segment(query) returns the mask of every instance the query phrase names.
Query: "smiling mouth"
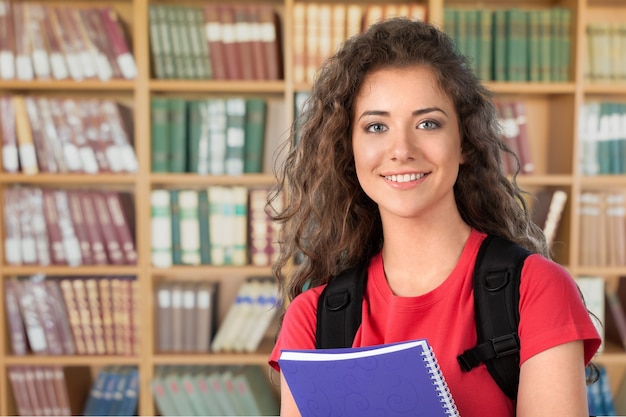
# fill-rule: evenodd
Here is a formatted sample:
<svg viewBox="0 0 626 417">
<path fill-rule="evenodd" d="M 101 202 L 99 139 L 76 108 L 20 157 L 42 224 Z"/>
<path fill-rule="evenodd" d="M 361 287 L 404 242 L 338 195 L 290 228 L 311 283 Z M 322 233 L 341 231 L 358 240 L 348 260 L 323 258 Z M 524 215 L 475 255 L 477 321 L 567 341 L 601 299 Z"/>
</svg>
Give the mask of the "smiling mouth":
<svg viewBox="0 0 626 417">
<path fill-rule="evenodd" d="M 426 173 L 421 173 L 419 174 L 414 173 L 410 174 L 390 175 L 388 175 L 383 177 L 387 180 L 393 182 L 401 183 L 413 181 L 420 179 L 426 176 L 428 174 Z"/>
</svg>

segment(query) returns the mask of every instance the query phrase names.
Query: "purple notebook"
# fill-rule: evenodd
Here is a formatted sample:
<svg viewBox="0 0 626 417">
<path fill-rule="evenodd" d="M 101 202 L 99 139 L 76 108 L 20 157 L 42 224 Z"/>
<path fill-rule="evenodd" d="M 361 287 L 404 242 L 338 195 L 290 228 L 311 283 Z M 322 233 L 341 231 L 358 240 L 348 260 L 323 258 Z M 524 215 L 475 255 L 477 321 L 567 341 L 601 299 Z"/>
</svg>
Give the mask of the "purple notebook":
<svg viewBox="0 0 626 417">
<path fill-rule="evenodd" d="M 282 350 L 278 363 L 303 417 L 319 417 L 323 416 L 344 417 L 426 416 L 434 417 L 459 415 L 435 356 L 426 339 L 358 348 L 306 350 Z"/>
</svg>

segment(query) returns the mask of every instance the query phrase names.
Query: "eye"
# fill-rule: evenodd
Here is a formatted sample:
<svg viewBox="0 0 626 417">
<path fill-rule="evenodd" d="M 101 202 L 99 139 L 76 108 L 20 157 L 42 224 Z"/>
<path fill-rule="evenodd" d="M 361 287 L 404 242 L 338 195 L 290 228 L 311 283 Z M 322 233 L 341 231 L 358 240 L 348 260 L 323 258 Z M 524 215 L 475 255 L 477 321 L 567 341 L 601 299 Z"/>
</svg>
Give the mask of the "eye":
<svg viewBox="0 0 626 417">
<path fill-rule="evenodd" d="M 436 121 L 432 120 L 426 120 L 424 121 L 419 123 L 417 127 L 418 127 L 418 129 L 432 130 L 437 128 L 440 127 L 440 123 Z"/>
<path fill-rule="evenodd" d="M 387 131 L 387 127 L 383 124 L 379 123 L 374 123 L 367 125 L 365 128 L 366 131 L 372 133 L 381 133 Z"/>
</svg>

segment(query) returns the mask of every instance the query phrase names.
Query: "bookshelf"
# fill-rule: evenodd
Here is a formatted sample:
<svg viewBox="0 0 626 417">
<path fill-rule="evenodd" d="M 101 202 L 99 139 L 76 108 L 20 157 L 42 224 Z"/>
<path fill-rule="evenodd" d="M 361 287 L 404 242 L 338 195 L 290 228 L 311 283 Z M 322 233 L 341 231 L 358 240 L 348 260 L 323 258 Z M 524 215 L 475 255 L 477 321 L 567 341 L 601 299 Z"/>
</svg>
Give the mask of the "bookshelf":
<svg viewBox="0 0 626 417">
<path fill-rule="evenodd" d="M 251 95 L 286 101 L 286 120 L 294 119 L 293 94 L 309 89 L 309 84 L 294 81 L 294 23 L 292 17 L 295 5 L 299 0 L 268 0 L 281 19 L 284 79 L 275 81 L 162 80 L 152 77 L 149 36 L 148 8 L 150 4 L 174 4 L 166 1 L 123 0 L 111 2 L 87 1 L 70 1 L 75 7 L 112 5 L 127 29 L 137 68 L 137 76 L 134 80 L 86 81 L 0 81 L 0 94 L 34 93 L 55 96 L 114 98 L 132 106 L 134 116 L 134 144 L 139 169 L 133 174 L 100 174 L 96 176 L 77 174 L 38 174 L 33 176 L 0 172 L 0 189 L 16 184 L 121 190 L 132 192 L 135 201 L 137 265 L 128 266 L 37 267 L 0 265 L 0 275 L 3 279 L 40 273 L 52 276 L 136 276 L 141 290 L 141 354 L 133 356 L 15 356 L 10 353 L 3 292 L 0 288 L 0 331 L 6 341 L 0 345 L 0 415 L 17 415 L 17 410 L 9 381 L 7 366 L 30 364 L 91 368 L 93 379 L 97 370 L 111 364 L 138 366 L 140 378 L 139 415 L 156 415 L 150 382 L 158 364 L 265 364 L 272 344 L 269 337 L 254 354 L 159 354 L 155 348 L 156 333 L 154 288 L 157 281 L 183 278 L 193 280 L 214 279 L 220 281 L 219 318 L 223 319 L 229 301 L 234 298 L 237 288 L 247 276 L 269 275 L 270 271 L 267 267 L 181 266 L 159 269 L 151 265 L 150 191 L 157 187 L 195 189 L 212 185 L 272 185 L 273 177 L 267 174 L 248 174 L 238 177 L 152 173 L 150 165 L 150 99 L 155 96 L 181 96 L 191 98 L 232 95 Z M 519 177 L 520 185 L 531 191 L 547 188 L 564 189 L 569 196 L 556 238 L 555 259 L 567 267 L 573 275 L 599 275 L 610 283 L 626 273 L 626 267 L 591 267 L 580 264 L 579 248 L 582 243 L 577 198 L 586 190 L 626 190 L 626 178 L 622 175 L 585 176 L 579 173 L 578 162 L 582 153 L 578 138 L 579 108 L 588 100 L 626 101 L 626 83 L 602 83 L 587 81 L 584 76 L 586 27 L 588 23 L 601 21 L 626 22 L 626 8 L 621 0 L 530 0 L 522 1 L 426 0 L 429 21 L 442 24 L 444 20 L 444 9 L 451 7 L 465 9 L 480 7 L 494 10 L 504 8 L 543 9 L 557 5 L 569 8 L 572 12 L 569 82 L 486 82 L 498 98 L 524 100 L 527 110 L 535 173 Z M 626 352 L 609 345 L 596 361 L 607 366 L 614 391 L 626 375 Z M 392 3 L 386 0 L 372 1 L 348 2 L 363 5 Z M 199 6 L 203 2 L 187 0 L 181 4 Z M 44 4 L 59 5 L 65 2 L 45 0 Z M 5 236 L 3 221 L 0 225 L 0 235 Z M 262 3 L 255 0 L 246 3 Z"/>
</svg>

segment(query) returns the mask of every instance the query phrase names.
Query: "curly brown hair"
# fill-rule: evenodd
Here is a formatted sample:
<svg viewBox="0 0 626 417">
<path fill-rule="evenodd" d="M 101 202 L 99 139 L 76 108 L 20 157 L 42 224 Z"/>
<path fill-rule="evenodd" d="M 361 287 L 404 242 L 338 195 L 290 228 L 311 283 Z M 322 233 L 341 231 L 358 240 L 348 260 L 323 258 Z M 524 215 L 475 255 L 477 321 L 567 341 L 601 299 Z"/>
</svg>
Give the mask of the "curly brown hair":
<svg viewBox="0 0 626 417">
<path fill-rule="evenodd" d="M 500 129 L 491 93 L 481 84 L 462 55 L 458 53 L 451 38 L 433 25 L 404 18 L 395 18 L 373 25 L 363 33 L 347 40 L 336 53 L 322 65 L 300 118 L 292 125 L 291 138 L 298 134 L 298 142 L 290 151 L 279 173 L 276 193 L 285 194 L 287 199 L 284 210 L 274 214 L 274 220 L 282 224 L 281 253 L 273 268 L 274 274 L 281 284 L 283 293 L 290 300 L 302 292 L 305 284 L 312 286 L 323 284 L 342 271 L 370 258 L 381 249 L 383 236 L 380 216 L 377 206 L 362 190 L 356 175 L 351 140 L 355 99 L 367 74 L 381 68 L 423 65 L 433 70 L 440 87 L 453 101 L 458 116 L 464 159 L 454 189 L 455 199 L 463 220 L 476 230 L 505 237 L 535 252 L 548 256 L 547 246 L 542 232 L 532 221 L 521 189 L 504 174 L 501 153 L 510 151 L 500 138 Z M 302 261 L 293 267 L 285 268 L 298 255 Z M 284 275 L 286 268 L 290 276 Z"/>
</svg>

